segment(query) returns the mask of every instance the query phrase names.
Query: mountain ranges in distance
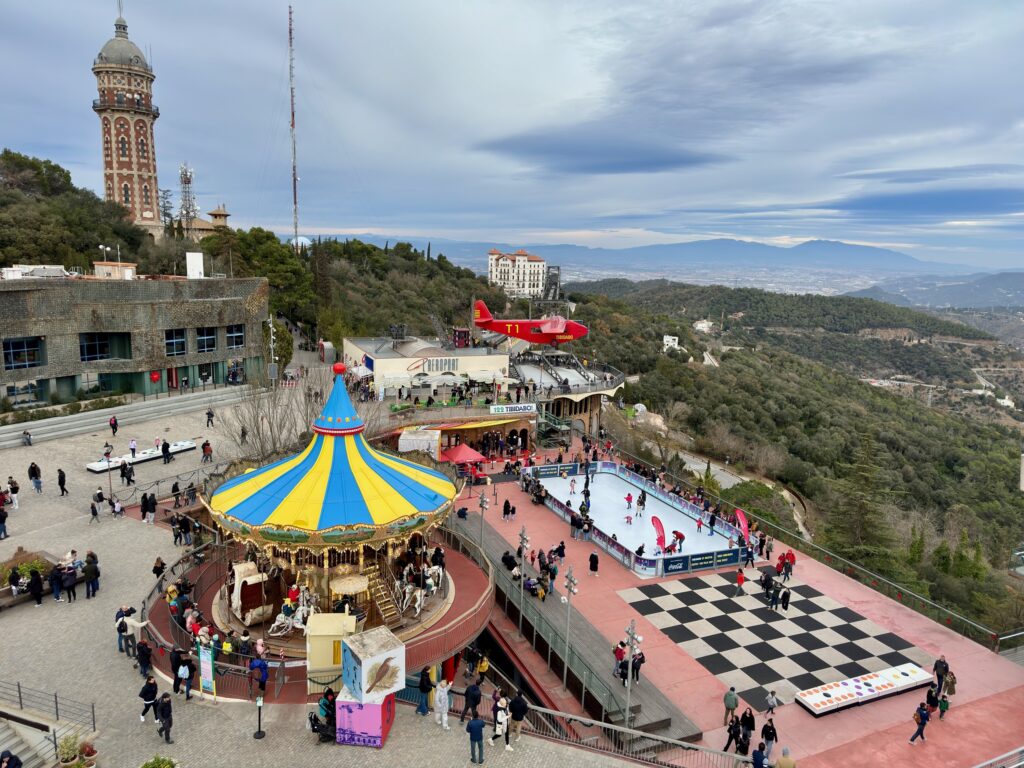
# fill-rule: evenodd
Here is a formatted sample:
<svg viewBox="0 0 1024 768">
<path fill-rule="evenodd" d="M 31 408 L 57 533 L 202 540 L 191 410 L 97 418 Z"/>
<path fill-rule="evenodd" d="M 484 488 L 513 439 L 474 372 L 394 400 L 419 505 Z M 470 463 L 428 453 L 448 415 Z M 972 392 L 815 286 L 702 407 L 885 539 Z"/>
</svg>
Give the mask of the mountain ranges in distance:
<svg viewBox="0 0 1024 768">
<path fill-rule="evenodd" d="M 959 276 L 940 276 L 932 275 L 906 276 L 882 280 L 871 287 L 850 292 L 846 295 L 868 298 L 902 306 L 915 307 L 979 309 L 1024 307 L 1024 271 L 1006 271 L 995 273 L 977 273 Z"/>
</svg>

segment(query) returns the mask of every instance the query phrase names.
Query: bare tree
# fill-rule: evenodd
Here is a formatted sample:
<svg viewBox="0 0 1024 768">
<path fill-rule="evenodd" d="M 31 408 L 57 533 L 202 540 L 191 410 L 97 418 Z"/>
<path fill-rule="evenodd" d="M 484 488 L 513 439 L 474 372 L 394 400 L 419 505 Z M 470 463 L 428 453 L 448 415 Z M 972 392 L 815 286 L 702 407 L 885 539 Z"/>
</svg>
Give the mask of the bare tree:
<svg viewBox="0 0 1024 768">
<path fill-rule="evenodd" d="M 242 399 L 221 416 L 221 421 L 229 436 L 239 447 L 239 454 L 262 462 L 271 457 L 281 454 L 294 447 L 303 428 L 301 424 L 301 400 L 298 388 L 272 387 L 265 383 L 261 385 L 251 383 Z"/>
</svg>

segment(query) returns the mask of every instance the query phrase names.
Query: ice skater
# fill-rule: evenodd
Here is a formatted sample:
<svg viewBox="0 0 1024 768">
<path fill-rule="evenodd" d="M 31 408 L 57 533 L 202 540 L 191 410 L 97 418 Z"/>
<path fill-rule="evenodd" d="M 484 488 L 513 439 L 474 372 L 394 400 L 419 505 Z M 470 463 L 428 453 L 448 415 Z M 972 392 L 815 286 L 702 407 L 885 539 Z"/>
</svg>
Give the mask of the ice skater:
<svg viewBox="0 0 1024 768">
<path fill-rule="evenodd" d="M 575 478 L 574 478 L 570 480 L 569 487 L 570 491 L 570 495 L 575 495 L 576 491 L 576 482 Z"/>
<path fill-rule="evenodd" d="M 703 523 L 703 518 L 699 516 L 696 521 L 696 526 L 697 532 L 699 535 L 702 531 Z"/>
<path fill-rule="evenodd" d="M 628 510 L 632 509 L 633 497 L 631 493 L 627 493 L 626 497 L 625 495 L 626 509 Z"/>
<path fill-rule="evenodd" d="M 628 525 L 632 525 L 633 517 L 632 515 L 626 515 L 624 519 L 626 524 Z"/>
<path fill-rule="evenodd" d="M 708 528 L 709 526 L 709 536 L 714 536 L 714 531 L 715 525 L 717 521 L 717 514 L 712 513 L 710 518 Z"/>
</svg>

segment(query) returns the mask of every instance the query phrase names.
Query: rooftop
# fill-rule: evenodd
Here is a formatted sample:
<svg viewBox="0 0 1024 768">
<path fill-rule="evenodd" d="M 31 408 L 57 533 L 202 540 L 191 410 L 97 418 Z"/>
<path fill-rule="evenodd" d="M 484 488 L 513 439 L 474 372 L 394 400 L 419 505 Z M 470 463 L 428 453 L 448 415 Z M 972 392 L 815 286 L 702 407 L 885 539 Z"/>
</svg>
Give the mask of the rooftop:
<svg viewBox="0 0 1024 768">
<path fill-rule="evenodd" d="M 440 340 L 435 338 L 408 337 L 394 345 L 394 340 L 389 337 L 347 337 L 345 341 L 357 347 L 366 354 L 376 359 L 391 359 L 433 357 L 480 357 L 492 355 L 508 355 L 486 347 L 444 348 Z"/>
</svg>

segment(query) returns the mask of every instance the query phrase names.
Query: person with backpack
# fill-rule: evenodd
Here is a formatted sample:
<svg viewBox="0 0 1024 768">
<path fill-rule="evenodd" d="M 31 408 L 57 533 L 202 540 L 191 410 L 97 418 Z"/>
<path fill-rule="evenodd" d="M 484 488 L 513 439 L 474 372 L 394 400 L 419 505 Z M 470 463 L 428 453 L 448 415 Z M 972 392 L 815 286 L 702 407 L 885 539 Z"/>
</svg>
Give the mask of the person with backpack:
<svg viewBox="0 0 1024 768">
<path fill-rule="evenodd" d="M 108 423 L 111 429 L 113 438 L 116 437 L 117 432 L 119 424 L 116 416 L 111 416 Z"/>
<path fill-rule="evenodd" d="M 908 742 L 912 745 L 919 736 L 922 742 L 926 740 L 924 734 L 925 728 L 930 718 L 929 712 L 925 702 L 921 702 L 918 707 L 914 712 L 913 719 L 917 726 L 915 731 Z"/>
<path fill-rule="evenodd" d="M 206 424 L 207 428 L 214 427 L 214 413 L 211 407 L 207 409 L 206 416 Z"/>
<path fill-rule="evenodd" d="M 115 614 L 115 629 L 117 633 L 117 643 L 119 652 L 125 652 L 125 637 L 129 632 L 129 628 L 125 619 L 135 613 L 135 609 L 127 605 L 122 605 Z"/>
<path fill-rule="evenodd" d="M 158 687 L 154 677 L 147 674 L 145 682 L 138 695 L 143 701 L 144 707 L 140 716 L 140 722 L 145 722 L 145 716 L 148 711 L 152 710 L 154 718 L 154 722 L 159 723 L 157 703 Z"/>
<path fill-rule="evenodd" d="M 186 702 L 191 699 L 191 692 L 193 681 L 196 671 L 196 667 L 190 655 L 183 653 L 181 663 L 177 669 L 176 676 L 181 679 L 185 689 Z"/>
<path fill-rule="evenodd" d="M 158 736 L 164 736 L 166 744 L 173 744 L 174 742 L 170 737 L 171 729 L 173 724 L 172 711 L 172 704 L 170 694 L 165 692 L 158 701 L 157 710 L 157 714 L 160 724 L 158 731 Z"/>
</svg>

